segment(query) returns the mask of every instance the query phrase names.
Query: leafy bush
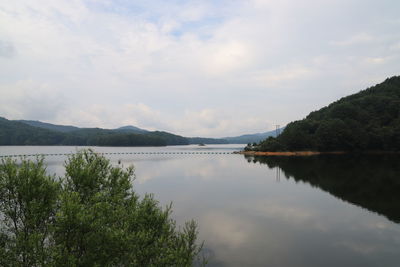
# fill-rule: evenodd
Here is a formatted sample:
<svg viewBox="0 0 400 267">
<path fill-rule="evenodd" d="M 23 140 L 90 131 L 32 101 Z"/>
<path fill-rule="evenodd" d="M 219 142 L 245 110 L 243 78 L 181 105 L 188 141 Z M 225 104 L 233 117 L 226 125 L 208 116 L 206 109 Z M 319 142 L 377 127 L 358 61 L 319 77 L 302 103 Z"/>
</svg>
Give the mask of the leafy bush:
<svg viewBox="0 0 400 267">
<path fill-rule="evenodd" d="M 133 166 L 125 169 L 119 166 L 113 166 L 107 159 L 88 150 L 84 150 L 70 157 L 65 165 L 66 173 L 62 180 L 47 174 L 42 158 L 32 161 L 25 159 L 20 163 L 10 159 L 1 160 L 0 169 L 0 217 L 1 221 L 0 242 L 0 266 L 191 266 L 197 259 L 202 246 L 197 244 L 197 224 L 193 221 L 187 222 L 182 229 L 177 229 L 175 221 L 171 219 L 171 206 L 162 209 L 152 195 L 145 195 L 142 199 L 133 191 L 132 182 L 134 175 Z"/>
</svg>

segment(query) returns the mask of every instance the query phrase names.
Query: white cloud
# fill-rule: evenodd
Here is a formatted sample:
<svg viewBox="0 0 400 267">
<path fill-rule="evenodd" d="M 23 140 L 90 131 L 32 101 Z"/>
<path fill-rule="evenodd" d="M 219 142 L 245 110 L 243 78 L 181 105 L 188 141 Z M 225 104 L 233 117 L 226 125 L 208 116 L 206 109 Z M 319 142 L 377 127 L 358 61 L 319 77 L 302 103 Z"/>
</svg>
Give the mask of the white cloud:
<svg viewBox="0 0 400 267">
<path fill-rule="evenodd" d="M 15 49 L 14 45 L 10 42 L 5 42 L 1 40 L 0 41 L 0 57 L 9 58 L 13 58 L 11 57 L 15 56 Z"/>
<path fill-rule="evenodd" d="M 156 130 L 152 125 L 156 125 L 161 128 L 163 125 L 159 123 L 163 118 L 162 114 L 142 103 L 137 104 L 128 104 L 117 106 L 93 104 L 82 109 L 68 110 L 59 114 L 57 119 L 64 124 L 73 124 L 81 126 L 115 128 L 126 125 L 135 125 L 150 130 Z"/>
<path fill-rule="evenodd" d="M 228 73 L 232 71 L 239 71 L 251 62 L 251 47 L 245 46 L 247 44 L 236 41 L 232 41 L 225 43 L 218 43 L 214 45 L 210 45 L 207 51 L 203 60 L 204 68 L 206 73 L 210 73 L 212 75 L 219 75 Z"/>
<path fill-rule="evenodd" d="M 382 64 L 389 58 L 379 57 L 369 57 L 365 59 L 366 63 L 371 64 Z"/>
<path fill-rule="evenodd" d="M 211 109 L 202 109 L 204 110 L 195 111 L 189 110 L 185 112 L 184 116 L 170 121 L 170 125 L 172 126 L 171 130 L 175 130 L 176 132 L 187 133 L 191 136 L 220 137 L 224 137 L 234 135 L 241 132 L 244 129 L 253 129 L 257 132 L 267 131 L 273 125 L 264 118 L 254 117 L 248 114 L 241 116 L 232 117 L 233 110 Z"/>
<path fill-rule="evenodd" d="M 279 69 L 267 70 L 256 73 L 255 79 L 258 80 L 261 85 L 270 86 L 277 86 L 293 81 L 298 81 L 304 79 L 309 79 L 310 77 L 315 71 L 310 68 L 301 66 L 286 66 L 285 68 Z"/>
<path fill-rule="evenodd" d="M 96 105 L 91 105 L 81 109 L 65 109 L 61 112 L 54 113 L 55 117 L 50 120 L 53 122 L 57 121 L 60 123 L 68 125 L 74 125 L 90 127 L 96 127 L 115 128 L 124 125 L 133 125 L 150 130 L 163 130 L 186 136 L 222 137 L 221 132 L 226 136 L 235 135 L 245 129 L 255 129 L 256 132 L 262 132 L 272 128 L 272 124 L 264 119 L 256 118 L 249 116 L 240 116 L 232 120 L 228 112 L 213 109 L 193 110 L 188 110 L 183 114 L 179 116 L 171 116 L 148 106 L 142 103 L 136 104 L 129 104 L 117 106 Z"/>
<path fill-rule="evenodd" d="M 395 51 L 400 51 L 400 42 L 398 43 L 396 43 L 390 46 L 390 50 Z"/>
<path fill-rule="evenodd" d="M 392 2 L 380 0 L 379 5 L 387 14 L 375 13 L 375 2 L 368 2 L 362 15 L 358 10 L 358 6 L 344 1 L 328 1 L 323 4 L 313 0 L 295 1 L 188 1 L 183 4 L 160 1 L 117 2 L 113 1 L 45 0 L 39 4 L 28 1 L 0 2 L 0 80 L 1 116 L 42 120 L 86 126 L 116 127 L 126 124 L 135 124 L 144 128 L 170 130 L 186 135 L 226 136 L 267 130 L 272 121 L 283 125 L 311 111 L 308 99 L 313 98 L 316 104 L 327 104 L 342 92 L 358 92 L 372 80 L 379 81 L 398 72 L 400 36 L 393 22 L 397 17 L 390 12 L 395 9 Z M 371 15 L 374 19 L 365 21 Z"/>
<path fill-rule="evenodd" d="M 333 45 L 342 46 L 350 46 L 355 45 L 366 44 L 371 42 L 375 40 L 375 38 L 369 34 L 367 33 L 357 33 L 357 34 L 350 37 L 344 40 L 331 42 Z"/>
<path fill-rule="evenodd" d="M 223 214 L 211 211 L 202 218 L 200 224 L 208 225 L 207 229 L 208 233 L 204 233 L 210 238 L 209 243 L 216 243 L 228 249 L 239 248 L 250 241 L 250 240 L 255 233 L 255 229 L 249 220 L 242 218 L 238 219 L 238 218 L 229 214 Z"/>
<path fill-rule="evenodd" d="M 35 114 L 46 120 L 53 120 L 58 112 L 64 109 L 65 105 L 62 93 L 54 90 L 50 85 L 29 80 L 23 80 L 13 84 L 0 84 L 0 91 L 3 95 L 0 99 L 0 113 L 10 119 L 20 119 L 22 118 L 29 119 L 31 114 Z"/>
</svg>

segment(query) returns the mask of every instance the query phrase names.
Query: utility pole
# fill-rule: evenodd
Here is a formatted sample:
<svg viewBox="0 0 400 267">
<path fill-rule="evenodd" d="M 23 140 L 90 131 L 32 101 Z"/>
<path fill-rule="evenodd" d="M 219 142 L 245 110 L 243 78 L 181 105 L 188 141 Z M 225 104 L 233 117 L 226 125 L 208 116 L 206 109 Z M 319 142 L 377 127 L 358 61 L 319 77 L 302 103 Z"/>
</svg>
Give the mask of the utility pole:
<svg viewBox="0 0 400 267">
<path fill-rule="evenodd" d="M 276 138 L 280 133 L 280 125 L 276 125 Z"/>
<path fill-rule="evenodd" d="M 281 170 L 279 166 L 277 166 L 276 169 L 276 181 L 279 182 L 280 182 L 281 172 Z"/>
</svg>

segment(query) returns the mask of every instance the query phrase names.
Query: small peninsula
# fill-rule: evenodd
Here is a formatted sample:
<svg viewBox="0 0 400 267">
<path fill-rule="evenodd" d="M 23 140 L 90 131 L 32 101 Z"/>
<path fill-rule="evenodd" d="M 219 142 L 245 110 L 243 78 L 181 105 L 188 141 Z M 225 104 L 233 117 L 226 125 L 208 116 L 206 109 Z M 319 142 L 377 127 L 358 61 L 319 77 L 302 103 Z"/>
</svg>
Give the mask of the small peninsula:
<svg viewBox="0 0 400 267">
<path fill-rule="evenodd" d="M 257 144 L 248 144 L 243 153 L 259 155 L 312 155 L 324 153 L 372 152 L 400 152 L 400 76 L 394 76 L 381 83 L 360 92 L 343 98 L 317 111 L 312 112 L 304 119 L 289 123 L 281 134 L 276 137 L 269 137 Z"/>
</svg>

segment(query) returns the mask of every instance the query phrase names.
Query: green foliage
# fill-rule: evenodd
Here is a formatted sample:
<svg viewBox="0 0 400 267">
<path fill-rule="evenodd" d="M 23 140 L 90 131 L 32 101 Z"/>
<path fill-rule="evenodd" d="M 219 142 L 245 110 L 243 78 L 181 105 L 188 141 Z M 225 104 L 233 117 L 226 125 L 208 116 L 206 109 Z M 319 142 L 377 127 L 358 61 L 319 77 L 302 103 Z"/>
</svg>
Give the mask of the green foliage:
<svg viewBox="0 0 400 267">
<path fill-rule="evenodd" d="M 353 95 L 341 99 L 317 111 L 311 112 L 305 119 L 293 122 L 287 125 L 282 134 L 276 138 L 270 138 L 261 142 L 258 147 L 263 151 L 275 151 L 279 150 L 302 151 L 308 150 L 329 151 L 358 151 L 373 150 L 396 151 L 400 150 L 399 136 L 400 100 L 400 77 L 392 77 L 382 83 Z"/>
<path fill-rule="evenodd" d="M 43 165 L 43 159 L 37 159 L 36 163 L 24 159 L 20 165 L 10 159 L 6 159 L 1 161 L 0 170 L 0 199 L 1 237 L 3 245 L 0 249 L 2 256 L 0 260 L 1 266 L 43 266 L 48 265 L 51 261 L 51 228 L 55 220 L 55 215 L 60 187 L 60 183 L 52 176 L 48 176 Z"/>
<path fill-rule="evenodd" d="M 260 151 L 265 151 L 267 150 L 272 152 L 285 150 L 285 148 L 276 138 L 272 137 L 268 137 L 265 141 L 261 142 L 259 146 L 254 146 Z"/>
<path fill-rule="evenodd" d="M 180 230 L 176 228 L 175 221 L 171 219 L 171 206 L 162 209 L 152 195 L 145 195 L 142 200 L 133 190 L 132 185 L 134 172 L 132 167 L 124 169 L 119 166 L 113 166 L 107 159 L 87 150 L 71 156 L 65 166 L 66 170 L 65 177 L 59 181 L 53 176 L 47 175 L 41 158 L 34 162 L 23 159 L 20 165 L 10 159 L 4 160 L 0 166 L 0 217 L 2 217 L 0 237 L 0 266 L 191 266 L 197 258 L 202 246 L 197 244 L 197 224 L 193 221 L 189 222 Z"/>
</svg>

